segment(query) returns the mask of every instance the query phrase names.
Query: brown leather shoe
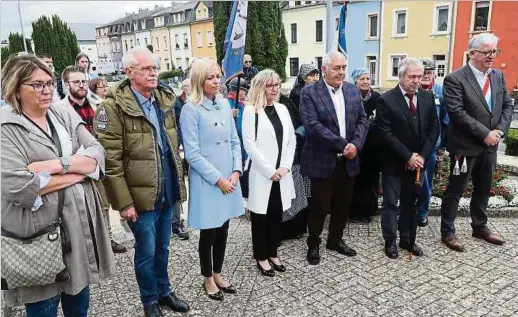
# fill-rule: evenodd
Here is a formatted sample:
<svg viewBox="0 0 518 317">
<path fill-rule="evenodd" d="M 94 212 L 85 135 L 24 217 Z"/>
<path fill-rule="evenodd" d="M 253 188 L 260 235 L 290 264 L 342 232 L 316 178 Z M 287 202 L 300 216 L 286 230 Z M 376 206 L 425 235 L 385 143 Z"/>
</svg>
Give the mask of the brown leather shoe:
<svg viewBox="0 0 518 317">
<path fill-rule="evenodd" d="M 505 242 L 500 236 L 496 234 L 491 232 L 487 227 L 483 227 L 481 228 L 473 228 L 473 231 L 472 236 L 476 238 L 482 239 L 488 242 L 489 243 L 497 245 L 503 245 Z"/>
<path fill-rule="evenodd" d="M 464 247 L 457 237 L 454 235 L 450 235 L 452 236 L 444 237 L 441 239 L 444 244 L 449 248 L 452 250 L 459 252 L 463 252 L 464 251 Z"/>
</svg>

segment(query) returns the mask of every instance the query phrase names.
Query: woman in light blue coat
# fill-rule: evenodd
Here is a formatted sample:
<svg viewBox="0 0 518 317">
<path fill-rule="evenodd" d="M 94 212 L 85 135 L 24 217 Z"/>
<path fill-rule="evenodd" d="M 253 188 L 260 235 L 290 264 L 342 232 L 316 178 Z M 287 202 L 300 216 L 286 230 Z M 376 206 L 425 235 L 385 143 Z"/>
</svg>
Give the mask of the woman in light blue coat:
<svg viewBox="0 0 518 317">
<path fill-rule="evenodd" d="M 202 274 L 205 278 L 203 286 L 206 293 L 212 300 L 223 300 L 223 293 L 235 293 L 236 289 L 226 280 L 221 275 L 230 218 L 239 216 L 244 213 L 244 207 L 239 180 L 242 170 L 240 141 L 236 129 L 231 109 L 226 99 L 218 96 L 220 87 L 221 71 L 217 63 L 210 59 L 200 59 L 193 65 L 190 76 L 191 90 L 191 96 L 189 102 L 184 105 L 180 117 L 180 122 L 183 138 L 186 159 L 189 164 L 189 206 L 188 225 L 193 228 L 200 229 L 199 254 Z"/>
</svg>

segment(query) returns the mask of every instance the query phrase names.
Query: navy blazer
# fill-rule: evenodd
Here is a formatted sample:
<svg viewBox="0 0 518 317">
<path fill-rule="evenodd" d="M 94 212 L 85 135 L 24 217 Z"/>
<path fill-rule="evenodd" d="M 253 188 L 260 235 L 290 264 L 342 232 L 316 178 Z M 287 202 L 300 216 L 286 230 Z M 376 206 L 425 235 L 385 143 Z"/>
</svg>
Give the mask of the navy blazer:
<svg viewBox="0 0 518 317">
<path fill-rule="evenodd" d="M 303 88 L 300 95 L 300 111 L 303 125 L 306 131 L 306 138 L 302 153 L 301 170 L 302 174 L 313 178 L 326 179 L 332 176 L 337 160 L 337 154 L 342 153 L 348 143 L 354 144 L 358 150 L 358 154 L 353 160 L 347 160 L 347 172 L 350 177 L 356 177 L 360 171 L 360 165 L 359 154 L 364 144 L 368 130 L 369 123 L 361 101 L 360 93 L 357 87 L 347 82 L 343 82 L 342 88 L 345 104 L 346 128 L 346 139 L 340 137 L 339 125 L 336 111 L 331 96 L 323 79 Z"/>
</svg>

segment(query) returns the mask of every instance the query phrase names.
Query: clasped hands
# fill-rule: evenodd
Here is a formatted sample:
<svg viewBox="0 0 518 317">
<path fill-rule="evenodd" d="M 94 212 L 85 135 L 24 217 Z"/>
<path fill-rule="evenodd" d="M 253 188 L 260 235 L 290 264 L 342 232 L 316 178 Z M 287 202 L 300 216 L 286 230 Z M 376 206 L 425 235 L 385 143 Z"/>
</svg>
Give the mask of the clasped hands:
<svg viewBox="0 0 518 317">
<path fill-rule="evenodd" d="M 490 132 L 486 137 L 483 142 L 488 146 L 495 146 L 499 144 L 500 140 L 504 133 L 500 130 L 495 129 L 495 130 L 490 131 Z"/>
<path fill-rule="evenodd" d="M 284 177 L 288 172 L 288 169 L 284 168 L 285 167 L 281 167 L 277 169 L 274 174 L 270 179 L 273 181 L 277 182 L 281 180 L 283 176 Z"/>
<path fill-rule="evenodd" d="M 220 177 L 216 184 L 225 195 L 228 194 L 233 193 L 239 180 L 240 174 L 239 172 L 233 172 L 229 178 L 227 179 Z"/>
<path fill-rule="evenodd" d="M 350 143 L 344 148 L 343 154 L 346 159 L 351 160 L 355 158 L 358 153 L 358 149 L 357 148 L 354 144 Z"/>
<path fill-rule="evenodd" d="M 416 153 L 413 153 L 411 157 L 408 161 L 405 167 L 405 170 L 416 170 L 420 168 L 424 168 L 424 164 L 425 160 L 423 157 Z"/>
</svg>

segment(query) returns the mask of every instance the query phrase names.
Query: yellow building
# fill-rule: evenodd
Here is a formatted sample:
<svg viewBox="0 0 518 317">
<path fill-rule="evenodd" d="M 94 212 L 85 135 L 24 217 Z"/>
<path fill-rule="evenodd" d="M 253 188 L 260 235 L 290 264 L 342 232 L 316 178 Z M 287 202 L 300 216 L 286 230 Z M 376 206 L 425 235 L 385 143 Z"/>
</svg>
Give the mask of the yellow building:
<svg viewBox="0 0 518 317">
<path fill-rule="evenodd" d="M 160 10 L 151 17 L 154 19 L 154 27 L 151 31 L 150 36 L 150 41 L 153 48 L 154 54 L 158 56 L 160 61 L 160 70 L 162 71 L 171 70 L 173 64 L 171 60 L 172 57 L 171 52 L 171 45 L 169 29 L 166 26 L 166 17 L 169 13 L 170 9 L 169 7 L 162 10 Z"/>
<path fill-rule="evenodd" d="M 193 58 L 209 57 L 216 59 L 216 48 L 214 30 L 212 8 L 212 2 L 206 2 L 200 1 L 194 9 L 194 16 L 190 27 L 192 50 L 192 54 Z"/>
<path fill-rule="evenodd" d="M 432 58 L 436 61 L 437 69 L 437 82 L 442 82 L 448 69 L 452 20 L 452 1 L 382 1 L 381 27 L 382 33 L 380 48 L 380 86 L 384 88 L 392 88 L 398 83 L 398 64 L 404 57 L 427 57 Z"/>
</svg>

